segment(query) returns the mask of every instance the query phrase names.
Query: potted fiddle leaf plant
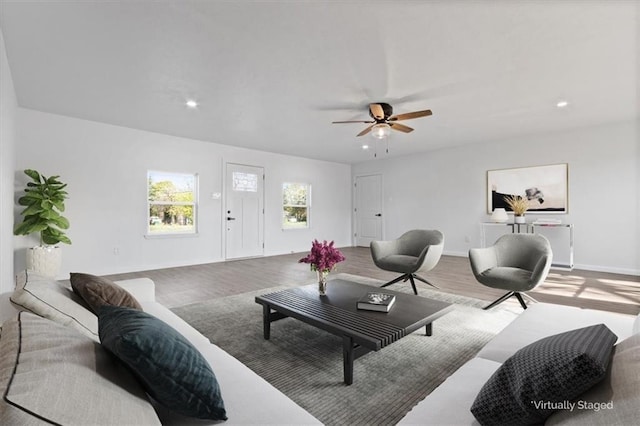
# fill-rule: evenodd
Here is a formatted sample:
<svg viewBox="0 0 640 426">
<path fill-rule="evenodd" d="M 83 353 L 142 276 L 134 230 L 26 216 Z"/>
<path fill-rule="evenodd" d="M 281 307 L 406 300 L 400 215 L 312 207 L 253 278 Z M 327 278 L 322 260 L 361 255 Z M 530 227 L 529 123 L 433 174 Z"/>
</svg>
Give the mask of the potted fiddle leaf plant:
<svg viewBox="0 0 640 426">
<path fill-rule="evenodd" d="M 69 227 L 69 222 L 62 214 L 65 209 L 65 204 L 68 194 L 65 189 L 68 185 L 59 181 L 59 176 L 46 177 L 35 170 L 29 169 L 23 171 L 31 179 L 24 191 L 24 195 L 18 199 L 19 205 L 25 207 L 21 213 L 23 220 L 14 229 L 14 235 L 22 235 L 39 234 L 40 245 L 27 250 L 27 268 L 47 277 L 54 277 L 58 274 L 61 263 L 61 253 L 58 243 L 71 244 L 71 240 L 67 237 L 65 232 Z"/>
</svg>

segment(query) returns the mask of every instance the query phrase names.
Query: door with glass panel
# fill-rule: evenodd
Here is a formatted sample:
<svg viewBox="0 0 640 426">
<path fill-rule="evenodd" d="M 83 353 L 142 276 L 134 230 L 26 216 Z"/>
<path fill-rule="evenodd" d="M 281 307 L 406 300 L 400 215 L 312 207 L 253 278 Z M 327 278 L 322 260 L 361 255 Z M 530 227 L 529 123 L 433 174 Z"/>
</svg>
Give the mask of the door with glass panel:
<svg viewBox="0 0 640 426">
<path fill-rule="evenodd" d="M 260 167 L 227 163 L 226 168 L 226 194 L 224 215 L 226 238 L 226 248 L 225 255 L 226 259 L 235 259 L 262 256 L 264 251 L 263 239 L 264 229 L 264 169 Z"/>
</svg>

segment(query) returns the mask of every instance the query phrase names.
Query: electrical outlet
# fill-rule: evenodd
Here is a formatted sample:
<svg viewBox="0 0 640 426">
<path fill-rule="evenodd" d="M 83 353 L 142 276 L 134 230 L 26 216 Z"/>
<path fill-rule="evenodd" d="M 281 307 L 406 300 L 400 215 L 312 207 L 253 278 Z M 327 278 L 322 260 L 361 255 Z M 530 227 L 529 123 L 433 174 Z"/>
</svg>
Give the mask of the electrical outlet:
<svg viewBox="0 0 640 426">
<path fill-rule="evenodd" d="M 470 243 L 471 241 L 470 235 L 469 237 L 468 235 L 464 237 L 464 239 L 466 243 Z"/>
<path fill-rule="evenodd" d="M 117 248 L 113 248 L 113 254 L 115 255 L 119 255 L 120 251 L 119 253 L 119 248 L 115 247 Z"/>
</svg>

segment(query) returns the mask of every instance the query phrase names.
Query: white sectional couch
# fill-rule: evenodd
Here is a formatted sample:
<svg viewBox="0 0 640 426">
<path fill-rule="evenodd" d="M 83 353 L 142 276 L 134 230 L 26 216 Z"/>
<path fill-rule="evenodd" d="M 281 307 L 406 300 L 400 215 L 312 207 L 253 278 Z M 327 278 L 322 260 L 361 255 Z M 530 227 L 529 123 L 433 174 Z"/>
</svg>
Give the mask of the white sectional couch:
<svg viewBox="0 0 640 426">
<path fill-rule="evenodd" d="M 475 425 L 479 424 L 469 410 L 481 388 L 498 368 L 519 349 L 544 337 L 587 326 L 604 323 L 629 349 L 622 358 L 615 353 L 611 364 L 614 378 L 608 377 L 606 385 L 614 387 L 612 394 L 614 410 L 597 412 L 585 410 L 551 416 L 546 424 L 612 424 L 635 424 L 640 417 L 640 325 L 640 317 L 548 304 L 538 303 L 531 306 L 493 339 L 475 357 L 460 368 L 405 416 L 399 423 L 406 425 Z M 155 300 L 155 285 L 150 279 L 142 278 L 116 282 L 133 295 L 145 311 L 172 326 L 200 352 L 213 368 L 221 388 L 228 417 L 227 424 L 319 425 L 314 417 L 233 357 L 212 343 L 195 329 Z M 40 279 L 30 290 L 49 310 L 46 316 L 67 315 L 60 321 L 89 344 L 88 348 L 102 350 L 97 343 L 97 321 L 76 300 L 72 291 L 55 281 Z M 183 417 L 143 398 L 142 404 L 149 404 L 154 419 L 144 424 L 203 425 L 221 423 Z M 0 323 L 14 321 L 18 311 L 9 301 L 10 293 L 0 295 Z M 0 393 L 12 371 L 11 361 L 0 357 Z M 15 407 L 7 407 L 7 403 L 0 403 L 0 421 L 15 419 Z M 79 410 L 77 418 L 73 418 L 63 424 L 87 424 L 86 412 Z M 0 336 L 0 355 L 7 347 L 7 331 Z M 95 424 L 115 424 L 105 418 Z M 148 418 L 149 408 L 137 417 Z M 42 424 L 38 419 L 20 424 Z M 96 398 L 98 405 L 103 403 L 103 394 Z M 61 388 L 61 395 L 70 395 L 67 389 Z M 141 392 L 131 389 L 131 397 Z M 621 370 L 625 376 L 620 379 Z"/>
<path fill-rule="evenodd" d="M 486 345 L 476 356 L 461 367 L 407 414 L 401 421 L 401 425 L 432 425 L 436 426 L 455 425 L 480 425 L 469 409 L 485 383 L 502 364 L 518 350 L 545 337 L 584 327 L 603 323 L 618 336 L 617 344 L 633 336 L 634 342 L 626 341 L 635 345 L 632 356 L 628 356 L 624 362 L 628 364 L 624 368 L 632 371 L 627 376 L 624 392 L 613 392 L 613 409 L 596 412 L 595 410 L 577 410 L 548 417 L 546 424 L 607 425 L 626 425 L 637 424 L 640 419 L 640 317 L 552 304 L 537 303 L 532 305 Z M 620 368 L 619 363 L 614 356 L 611 368 Z"/>
<path fill-rule="evenodd" d="M 297 424 L 303 425 L 320 424 L 318 420 L 243 364 L 211 342 L 191 326 L 155 300 L 155 284 L 149 279 L 142 278 L 115 282 L 134 296 L 146 312 L 160 319 L 173 327 L 198 349 L 211 366 L 220 385 L 228 418 L 226 422 L 206 421 L 184 417 L 168 411 L 161 406 L 154 404 L 160 423 L 170 425 L 201 425 L 221 423 L 228 424 L 270 424 L 274 425 Z M 18 311 L 9 301 L 10 294 L 3 294 L 0 298 L 0 322 L 16 316 Z M 78 418 L 70 423 L 83 424 L 86 419 L 83 414 L 83 410 L 78 410 Z M 0 420 L 7 409 L 6 405 L 0 405 Z M 56 286 L 61 284 L 51 280 L 47 285 Z M 64 289 L 72 297 L 71 289 Z M 39 424 L 38 420 L 34 419 L 33 424 Z M 0 346 L 4 343 L 0 336 Z M 105 419 L 104 424 L 112 423 Z M 85 411 L 91 407 L 83 407 Z M 58 304 L 54 309 L 59 310 Z M 59 391 L 64 393 L 65 389 Z"/>
</svg>

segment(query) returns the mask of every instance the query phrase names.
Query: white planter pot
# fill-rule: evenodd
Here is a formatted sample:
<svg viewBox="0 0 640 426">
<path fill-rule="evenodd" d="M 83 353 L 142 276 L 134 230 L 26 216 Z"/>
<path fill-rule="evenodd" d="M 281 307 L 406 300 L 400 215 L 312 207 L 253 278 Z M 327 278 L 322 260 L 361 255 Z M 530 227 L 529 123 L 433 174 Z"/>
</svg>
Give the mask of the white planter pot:
<svg viewBox="0 0 640 426">
<path fill-rule="evenodd" d="M 514 223 L 518 224 L 522 224 L 526 223 L 526 220 L 524 215 L 520 215 L 522 216 L 514 216 Z"/>
<path fill-rule="evenodd" d="M 61 266 L 61 248 L 57 246 L 40 246 L 27 249 L 27 269 L 45 277 L 56 278 L 59 273 Z"/>
</svg>

